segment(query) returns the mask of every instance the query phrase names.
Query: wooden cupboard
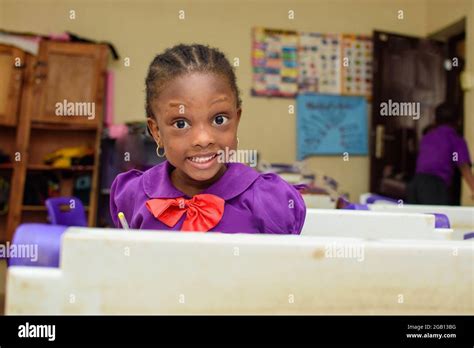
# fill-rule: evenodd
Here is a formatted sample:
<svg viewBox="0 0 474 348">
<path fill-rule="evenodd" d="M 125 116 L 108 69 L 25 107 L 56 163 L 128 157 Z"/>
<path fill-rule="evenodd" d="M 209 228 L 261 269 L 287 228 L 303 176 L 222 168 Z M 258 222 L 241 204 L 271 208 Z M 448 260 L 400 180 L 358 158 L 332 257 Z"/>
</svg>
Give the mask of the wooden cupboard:
<svg viewBox="0 0 474 348">
<path fill-rule="evenodd" d="M 19 49 L 9 46 L 0 45 L 0 150 L 9 155 L 12 163 L 0 164 L 0 175 L 9 181 L 10 189 L 7 211 L 0 215 L 0 241 L 10 241 L 16 228 L 21 222 L 46 222 L 47 213 L 44 204 L 29 205 L 23 204 L 27 179 L 38 173 L 54 173 L 59 179 L 60 196 L 72 195 L 74 182 L 80 176 L 90 177 L 90 192 L 86 209 L 89 226 L 95 226 L 97 210 L 100 145 L 103 121 L 105 92 L 105 83 L 108 49 L 107 45 L 50 41 L 45 40 L 40 43 L 38 55 L 34 56 Z M 92 165 L 76 165 L 66 168 L 58 168 L 45 164 L 43 160 L 47 154 L 64 147 L 75 147 L 85 145 L 94 149 L 94 160 Z"/>
</svg>

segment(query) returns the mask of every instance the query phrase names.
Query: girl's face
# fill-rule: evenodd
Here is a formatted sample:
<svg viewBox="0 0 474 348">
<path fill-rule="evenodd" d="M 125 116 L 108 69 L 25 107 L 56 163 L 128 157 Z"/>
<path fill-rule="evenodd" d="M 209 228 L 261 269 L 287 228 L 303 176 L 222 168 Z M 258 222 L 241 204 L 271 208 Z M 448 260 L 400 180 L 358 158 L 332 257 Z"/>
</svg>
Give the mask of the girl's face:
<svg viewBox="0 0 474 348">
<path fill-rule="evenodd" d="M 164 148 L 167 159 L 176 169 L 176 175 L 190 182 L 198 182 L 211 181 L 222 174 L 225 170 L 225 163 L 218 163 L 218 151 L 237 149 L 237 130 L 242 108 L 236 108 L 236 98 L 225 77 L 210 73 L 193 73 L 183 75 L 171 81 L 156 99 L 152 101 L 152 107 L 156 119 L 148 119 L 148 126 L 155 140 L 160 147 Z"/>
</svg>

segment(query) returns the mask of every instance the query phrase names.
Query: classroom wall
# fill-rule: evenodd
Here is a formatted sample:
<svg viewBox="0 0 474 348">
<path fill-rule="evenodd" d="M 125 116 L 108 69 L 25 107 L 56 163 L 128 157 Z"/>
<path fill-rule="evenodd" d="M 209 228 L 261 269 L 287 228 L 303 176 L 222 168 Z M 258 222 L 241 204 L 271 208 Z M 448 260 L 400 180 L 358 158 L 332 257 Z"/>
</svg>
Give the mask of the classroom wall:
<svg viewBox="0 0 474 348">
<path fill-rule="evenodd" d="M 426 28 L 428 34 L 435 32 L 458 21 L 464 17 L 466 18 L 466 65 L 465 70 L 470 72 L 474 79 L 474 0 L 450 0 L 449 2 L 440 0 L 430 0 L 427 9 L 427 24 Z M 472 160 L 474 155 L 474 88 L 464 94 L 465 100 L 464 107 L 464 135 L 469 147 Z M 461 205 L 474 205 L 474 201 L 470 197 L 470 191 L 463 179 L 462 188 L 462 192 Z"/>
<path fill-rule="evenodd" d="M 219 48 L 231 58 L 240 57 L 240 64 L 237 73 L 243 101 L 243 114 L 239 130 L 240 147 L 244 149 L 257 149 L 265 160 L 273 162 L 294 162 L 296 155 L 295 115 L 288 115 L 288 105 L 292 100 L 250 97 L 251 79 L 251 27 L 258 26 L 306 31 L 369 34 L 376 29 L 423 37 L 427 32 L 427 24 L 435 28 L 441 20 L 427 20 L 427 14 L 437 18 L 452 10 L 452 0 L 436 1 L 440 4 L 432 8 L 430 0 L 345 0 L 251 1 L 247 0 L 229 1 L 204 0 L 200 1 L 153 1 L 149 0 L 129 1 L 121 0 L 111 1 L 99 0 L 70 1 L 44 0 L 0 0 L 4 15 L 0 19 L 0 27 L 13 30 L 49 33 L 69 30 L 82 36 L 114 43 L 122 57 L 130 57 L 131 67 L 125 67 L 122 61 L 110 64 L 116 73 L 115 123 L 143 120 L 144 80 L 147 66 L 155 54 L 177 43 L 206 43 Z M 310 168 L 324 172 L 339 181 L 343 190 L 349 192 L 353 200 L 358 199 L 359 194 L 367 191 L 369 186 L 369 160 L 367 156 L 351 157 L 349 161 L 343 161 L 342 157 L 317 156 L 307 160 Z M 186 17 L 184 21 L 178 19 L 178 10 L 185 10 Z M 288 20 L 288 10 L 295 10 L 295 20 Z M 69 10 L 76 10 L 76 20 L 69 19 Z M 399 9 L 404 11 L 404 20 L 397 19 Z M 471 102 L 468 110 L 474 110 Z"/>
</svg>

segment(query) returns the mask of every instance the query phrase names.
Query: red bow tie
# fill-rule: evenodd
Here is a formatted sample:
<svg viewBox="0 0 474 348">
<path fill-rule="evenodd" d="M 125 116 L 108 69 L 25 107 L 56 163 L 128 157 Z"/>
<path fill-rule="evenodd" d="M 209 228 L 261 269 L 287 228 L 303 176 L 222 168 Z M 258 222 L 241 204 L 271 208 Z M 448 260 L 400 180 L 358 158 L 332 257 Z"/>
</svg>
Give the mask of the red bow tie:
<svg viewBox="0 0 474 348">
<path fill-rule="evenodd" d="M 153 216 L 165 224 L 170 227 L 174 226 L 186 211 L 187 214 L 182 226 L 181 231 L 195 231 L 206 232 L 217 225 L 221 219 L 223 214 L 225 201 L 221 198 L 215 195 L 209 194 L 199 194 L 190 199 L 184 199 L 183 197 L 166 199 L 155 198 L 147 201 L 146 206 Z"/>
</svg>

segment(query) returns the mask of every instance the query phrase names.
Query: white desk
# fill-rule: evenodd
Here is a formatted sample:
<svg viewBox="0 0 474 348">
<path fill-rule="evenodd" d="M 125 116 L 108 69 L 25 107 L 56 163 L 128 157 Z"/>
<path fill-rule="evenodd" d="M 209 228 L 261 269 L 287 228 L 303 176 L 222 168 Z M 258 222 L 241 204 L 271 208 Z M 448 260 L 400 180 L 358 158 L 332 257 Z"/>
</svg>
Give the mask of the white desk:
<svg viewBox="0 0 474 348">
<path fill-rule="evenodd" d="M 387 212 L 388 211 L 379 212 L 355 210 L 315 209 L 307 209 L 306 217 L 302 232 L 302 236 L 313 236 L 344 237 L 370 239 L 420 239 L 424 240 L 437 239 L 452 239 L 453 229 L 435 229 L 435 219 L 433 215 L 417 213 Z"/>
<path fill-rule="evenodd" d="M 474 251 L 472 242 L 463 241 L 409 240 L 375 240 L 271 235 L 179 233 L 155 231 L 132 231 L 78 228 L 70 228 L 63 236 L 60 268 L 10 267 L 7 275 L 6 314 L 198 314 L 262 314 L 266 313 L 333 314 L 474 314 L 473 291 L 473 277 Z"/>
</svg>

